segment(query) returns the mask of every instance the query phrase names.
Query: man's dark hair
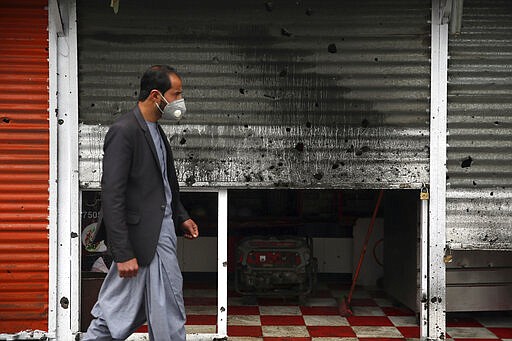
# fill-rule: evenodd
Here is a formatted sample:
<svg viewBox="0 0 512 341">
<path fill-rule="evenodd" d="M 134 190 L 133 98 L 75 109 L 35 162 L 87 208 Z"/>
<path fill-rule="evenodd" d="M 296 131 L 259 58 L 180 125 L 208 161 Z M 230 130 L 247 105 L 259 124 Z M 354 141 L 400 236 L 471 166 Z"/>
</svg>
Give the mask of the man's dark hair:
<svg viewBox="0 0 512 341">
<path fill-rule="evenodd" d="M 167 65 L 153 65 L 145 71 L 141 79 L 140 86 L 140 91 L 138 101 L 142 101 L 146 100 L 150 93 L 154 89 L 159 90 L 162 95 L 172 86 L 170 80 L 169 75 L 174 74 L 179 77 L 175 68 L 171 67 Z"/>
</svg>

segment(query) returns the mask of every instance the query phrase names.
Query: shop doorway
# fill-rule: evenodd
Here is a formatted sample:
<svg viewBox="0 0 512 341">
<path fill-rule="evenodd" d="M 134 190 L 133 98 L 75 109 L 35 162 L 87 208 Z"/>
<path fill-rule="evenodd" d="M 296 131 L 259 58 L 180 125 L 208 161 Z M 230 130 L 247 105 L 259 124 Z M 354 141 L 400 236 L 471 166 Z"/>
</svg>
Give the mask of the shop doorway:
<svg viewBox="0 0 512 341">
<path fill-rule="evenodd" d="M 227 260 L 225 285 L 219 285 L 219 237 L 219 202 L 217 193 L 184 192 L 182 201 L 201 228 L 200 240 L 190 241 L 179 238 L 179 258 L 184 277 L 184 294 L 187 313 L 187 335 L 217 335 L 224 327 L 228 336 L 253 337 L 281 337 L 285 336 L 308 337 L 419 337 L 419 257 L 420 197 L 419 190 L 386 190 L 377 214 L 374 226 L 351 302 L 352 316 L 340 315 L 340 302 L 348 295 L 378 196 L 380 190 L 302 190 L 288 189 L 256 190 L 241 189 L 227 191 L 227 230 L 225 248 Z M 97 271 L 102 266 L 101 259 L 108 267 L 108 257 L 82 247 L 82 330 L 88 326 L 88 312 L 94 303 L 104 275 Z M 306 282 L 286 282 L 283 278 L 290 275 L 290 269 L 282 271 L 287 262 L 281 247 L 294 238 L 310 241 L 312 266 L 306 276 Z M 279 241 L 274 250 L 250 250 L 245 253 L 245 266 L 249 256 L 253 256 L 253 263 L 270 270 L 251 277 L 262 279 L 256 284 L 244 272 L 244 258 L 241 251 L 248 240 Z M 86 240 L 88 227 L 92 225 L 99 202 L 98 192 L 82 192 L 82 212 L 83 240 Z M 219 294 L 227 297 L 227 321 L 219 323 Z M 300 246 L 292 251 L 298 254 L 292 263 L 300 267 L 303 257 Z M 271 280 L 265 281 L 265 276 L 271 276 Z"/>
</svg>

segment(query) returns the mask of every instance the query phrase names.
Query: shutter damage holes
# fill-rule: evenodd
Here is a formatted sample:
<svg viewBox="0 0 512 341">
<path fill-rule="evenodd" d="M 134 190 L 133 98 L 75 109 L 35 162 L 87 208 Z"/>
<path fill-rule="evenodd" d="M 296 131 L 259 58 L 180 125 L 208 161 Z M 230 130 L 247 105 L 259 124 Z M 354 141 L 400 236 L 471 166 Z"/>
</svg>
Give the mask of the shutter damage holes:
<svg viewBox="0 0 512 341">
<path fill-rule="evenodd" d="M 469 155 L 464 161 L 463 159 L 461 166 L 462 168 L 466 168 L 471 167 L 471 165 L 473 160 Z"/>
<path fill-rule="evenodd" d="M 6 124 L 10 123 L 10 119 L 7 117 L 2 117 L 1 119 L 3 123 L 8 123 Z"/>
<path fill-rule="evenodd" d="M 303 152 L 304 150 L 304 143 L 300 142 L 296 144 L 295 149 L 300 152 Z"/>
<path fill-rule="evenodd" d="M 360 156 L 364 153 L 369 151 L 371 149 L 367 146 L 363 146 L 357 150 L 355 154 L 357 155 L 355 156 Z"/>
<path fill-rule="evenodd" d="M 337 52 L 337 48 L 335 44 L 333 43 L 331 44 L 329 44 L 328 47 L 328 52 L 331 53 L 335 53 Z"/>
<path fill-rule="evenodd" d="M 265 3 L 265 7 L 268 12 L 271 12 L 273 9 L 273 2 L 270 1 Z"/>
<path fill-rule="evenodd" d="M 64 297 L 63 296 L 60 300 L 60 304 L 62 308 L 67 309 L 68 309 L 69 305 L 69 301 L 68 298 Z"/>
<path fill-rule="evenodd" d="M 292 36 L 292 33 L 290 32 L 285 28 L 281 28 L 281 33 L 283 36 L 290 37 Z"/>
<path fill-rule="evenodd" d="M 324 176 L 323 172 L 319 172 L 313 175 L 313 176 L 316 180 L 320 181 L 323 177 Z"/>
<path fill-rule="evenodd" d="M 193 175 L 188 177 L 187 177 L 185 181 L 186 185 L 188 186 L 192 186 L 196 181 L 195 176 Z"/>
</svg>

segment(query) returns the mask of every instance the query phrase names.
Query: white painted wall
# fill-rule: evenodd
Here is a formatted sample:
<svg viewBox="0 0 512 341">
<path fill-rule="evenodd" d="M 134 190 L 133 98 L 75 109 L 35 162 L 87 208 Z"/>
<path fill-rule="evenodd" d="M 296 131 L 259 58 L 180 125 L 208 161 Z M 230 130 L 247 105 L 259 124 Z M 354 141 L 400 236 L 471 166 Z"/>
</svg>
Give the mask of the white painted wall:
<svg viewBox="0 0 512 341">
<path fill-rule="evenodd" d="M 365 286 L 377 286 L 376 280 L 384 276 L 384 268 L 378 264 L 373 255 L 373 250 L 378 240 L 384 237 L 384 219 L 376 219 L 375 223 L 367 248 L 360 272 L 358 277 L 357 284 Z M 358 218 L 353 229 L 353 273 L 355 273 L 369 225 L 371 221 L 371 218 Z M 384 247 L 384 243 L 380 243 L 375 249 L 378 260 L 383 262 L 384 257 L 383 253 Z"/>
<path fill-rule="evenodd" d="M 352 269 L 353 251 L 352 238 L 313 238 L 313 252 L 318 261 L 318 273 L 351 273 Z M 180 266 L 183 272 L 217 272 L 217 237 L 200 237 L 199 239 L 191 241 L 179 236 L 178 241 L 178 257 Z"/>
</svg>

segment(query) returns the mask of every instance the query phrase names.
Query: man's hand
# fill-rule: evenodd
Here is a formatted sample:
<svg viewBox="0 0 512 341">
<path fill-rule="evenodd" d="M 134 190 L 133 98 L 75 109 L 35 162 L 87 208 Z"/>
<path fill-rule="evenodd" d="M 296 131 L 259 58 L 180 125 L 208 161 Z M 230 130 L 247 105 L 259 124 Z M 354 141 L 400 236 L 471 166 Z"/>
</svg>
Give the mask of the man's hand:
<svg viewBox="0 0 512 341">
<path fill-rule="evenodd" d="M 119 276 L 123 278 L 135 277 L 137 274 L 139 268 L 138 263 L 136 258 L 133 258 L 125 262 L 119 263 L 115 263 L 117 264 Z"/>
<path fill-rule="evenodd" d="M 188 219 L 182 223 L 181 227 L 184 232 L 184 237 L 188 239 L 195 239 L 199 236 L 199 232 L 197 224 L 191 219 Z"/>
</svg>

